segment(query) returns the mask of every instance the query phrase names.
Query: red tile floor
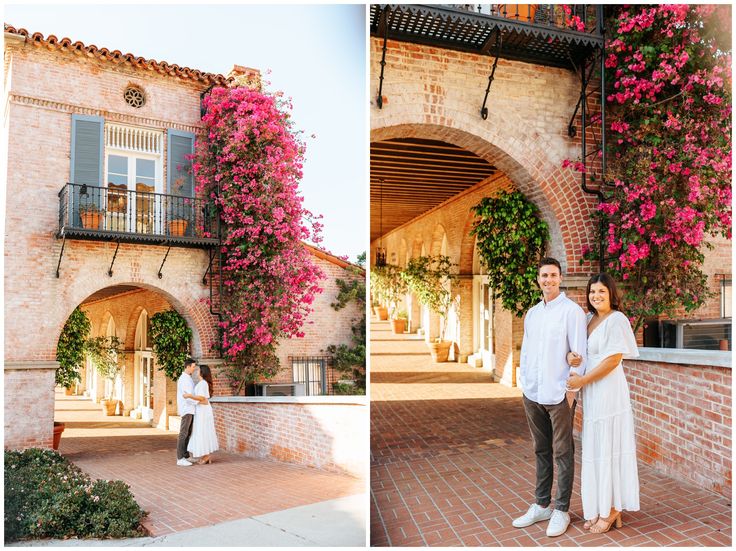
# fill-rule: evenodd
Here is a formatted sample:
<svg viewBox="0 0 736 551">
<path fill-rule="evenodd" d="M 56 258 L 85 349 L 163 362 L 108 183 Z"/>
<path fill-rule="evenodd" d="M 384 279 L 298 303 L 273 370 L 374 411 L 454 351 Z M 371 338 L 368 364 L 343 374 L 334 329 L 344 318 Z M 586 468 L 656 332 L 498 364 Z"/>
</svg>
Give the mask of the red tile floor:
<svg viewBox="0 0 736 551">
<path fill-rule="evenodd" d="M 731 501 L 721 496 L 658 474 L 656 470 L 640 462 L 640 512 L 624 513 L 624 527 L 599 536 L 584 532 L 579 488 L 580 446 L 577 441 L 576 481 L 571 506 L 572 523 L 565 535 L 557 538 L 545 537 L 546 522 L 520 530 L 511 526 L 512 519 L 524 513 L 534 496 L 534 457 L 519 390 L 492 383 L 488 372 L 457 363 L 432 364 L 426 345 L 415 336 L 392 336 L 387 322 L 371 322 L 371 359 L 370 378 L 371 408 L 371 546 L 731 546 Z"/>
<path fill-rule="evenodd" d="M 144 524 L 155 537 L 165 534 L 258 515 L 364 492 L 365 481 L 349 476 L 324 472 L 310 468 L 272 461 L 252 459 L 242 455 L 218 451 L 209 466 L 176 467 L 175 462 L 176 434 L 152 428 L 145 423 L 120 416 L 106 417 L 101 413 L 101 406 L 81 397 L 67 397 L 57 392 L 55 419 L 66 423 L 59 451 L 92 477 L 123 480 L 130 486 L 138 502 L 149 514 Z"/>
</svg>

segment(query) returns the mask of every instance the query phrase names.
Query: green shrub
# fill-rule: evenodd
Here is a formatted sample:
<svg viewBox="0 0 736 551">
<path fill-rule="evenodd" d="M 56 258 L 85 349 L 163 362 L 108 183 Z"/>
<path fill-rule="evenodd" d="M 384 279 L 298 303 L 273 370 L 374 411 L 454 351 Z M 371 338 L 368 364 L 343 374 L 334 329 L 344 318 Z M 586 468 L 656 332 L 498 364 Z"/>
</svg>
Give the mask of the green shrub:
<svg viewBox="0 0 736 551">
<path fill-rule="evenodd" d="M 5 490 L 4 507 L 5 543 L 23 539 L 84 537 L 107 538 L 133 537 L 145 535 L 145 530 L 139 523 L 146 514 L 135 501 L 127 485 L 121 481 L 92 480 L 76 466 L 53 450 L 29 449 L 22 451 L 5 451 Z"/>
</svg>

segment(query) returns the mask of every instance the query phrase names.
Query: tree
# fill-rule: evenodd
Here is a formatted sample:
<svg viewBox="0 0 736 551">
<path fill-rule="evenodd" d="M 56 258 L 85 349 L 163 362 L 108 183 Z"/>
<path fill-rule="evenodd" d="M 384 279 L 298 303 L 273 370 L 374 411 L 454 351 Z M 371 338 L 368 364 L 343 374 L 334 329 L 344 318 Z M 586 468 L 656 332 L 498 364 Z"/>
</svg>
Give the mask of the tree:
<svg viewBox="0 0 736 551">
<path fill-rule="evenodd" d="M 323 276 L 301 241 L 319 242 L 321 225 L 302 204 L 303 199 L 297 191 L 304 158 L 304 145 L 292 127 L 287 103 L 277 94 L 270 94 L 244 85 L 230 88 L 216 87 L 203 99 L 206 112 L 203 118 L 204 134 L 198 143 L 193 165 L 198 191 L 212 201 L 221 221 L 223 261 L 221 268 L 224 292 L 220 299 L 222 352 L 230 367 L 229 373 L 239 381 L 252 380 L 254 375 L 269 377 L 275 375 L 279 367 L 275 352 L 277 342 L 282 338 L 303 337 L 302 327 L 311 311 L 315 295 L 321 292 L 319 281 Z"/>
</svg>

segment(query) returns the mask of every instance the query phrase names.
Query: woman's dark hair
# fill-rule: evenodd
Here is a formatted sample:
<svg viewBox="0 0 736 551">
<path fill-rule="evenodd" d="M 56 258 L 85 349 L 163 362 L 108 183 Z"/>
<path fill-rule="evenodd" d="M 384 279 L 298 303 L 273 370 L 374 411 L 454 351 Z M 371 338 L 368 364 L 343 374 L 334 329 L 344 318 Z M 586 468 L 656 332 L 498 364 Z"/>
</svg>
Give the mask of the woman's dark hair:
<svg viewBox="0 0 736 551">
<path fill-rule="evenodd" d="M 591 277 L 587 284 L 586 295 L 586 301 L 589 312 L 593 313 L 597 312 L 591 303 L 589 297 L 591 286 L 595 283 L 601 283 L 608 289 L 611 307 L 614 310 L 620 310 L 620 298 L 615 281 L 608 273 L 600 273 Z"/>
<path fill-rule="evenodd" d="M 206 365 L 199 365 L 200 373 L 201 378 L 205 380 L 208 384 L 210 397 L 214 395 L 214 388 L 212 376 L 210 368 Z"/>
</svg>

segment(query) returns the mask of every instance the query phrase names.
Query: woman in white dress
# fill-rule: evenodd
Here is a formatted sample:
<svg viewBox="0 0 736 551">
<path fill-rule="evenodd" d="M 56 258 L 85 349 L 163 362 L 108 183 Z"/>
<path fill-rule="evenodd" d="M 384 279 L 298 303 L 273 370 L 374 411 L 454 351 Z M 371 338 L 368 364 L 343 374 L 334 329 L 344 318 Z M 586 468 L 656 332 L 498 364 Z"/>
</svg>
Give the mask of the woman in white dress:
<svg viewBox="0 0 736 551">
<path fill-rule="evenodd" d="M 582 388 L 583 412 L 581 490 L 585 528 L 594 533 L 605 533 L 614 525 L 618 528 L 622 527 L 621 511 L 639 511 L 639 488 L 633 416 L 628 386 L 622 366 L 622 359 L 639 357 L 636 341 L 628 319 L 619 309 L 619 297 L 614 279 L 604 273 L 592 277 L 587 285 L 588 319 L 588 366 L 584 375 L 570 375 L 567 388 L 574 390 Z M 572 353 L 567 356 L 571 366 L 576 367 L 580 364 L 580 357 Z"/>
<path fill-rule="evenodd" d="M 185 394 L 184 398 L 191 398 L 198 401 L 195 411 L 191 436 L 187 449 L 193 457 L 199 457 L 198 465 L 211 463 L 211 453 L 218 450 L 219 446 L 215 429 L 213 412 L 209 400 L 213 393 L 213 382 L 211 372 L 208 366 L 202 365 L 197 368 L 200 379 L 194 390 L 194 395 Z"/>
</svg>

